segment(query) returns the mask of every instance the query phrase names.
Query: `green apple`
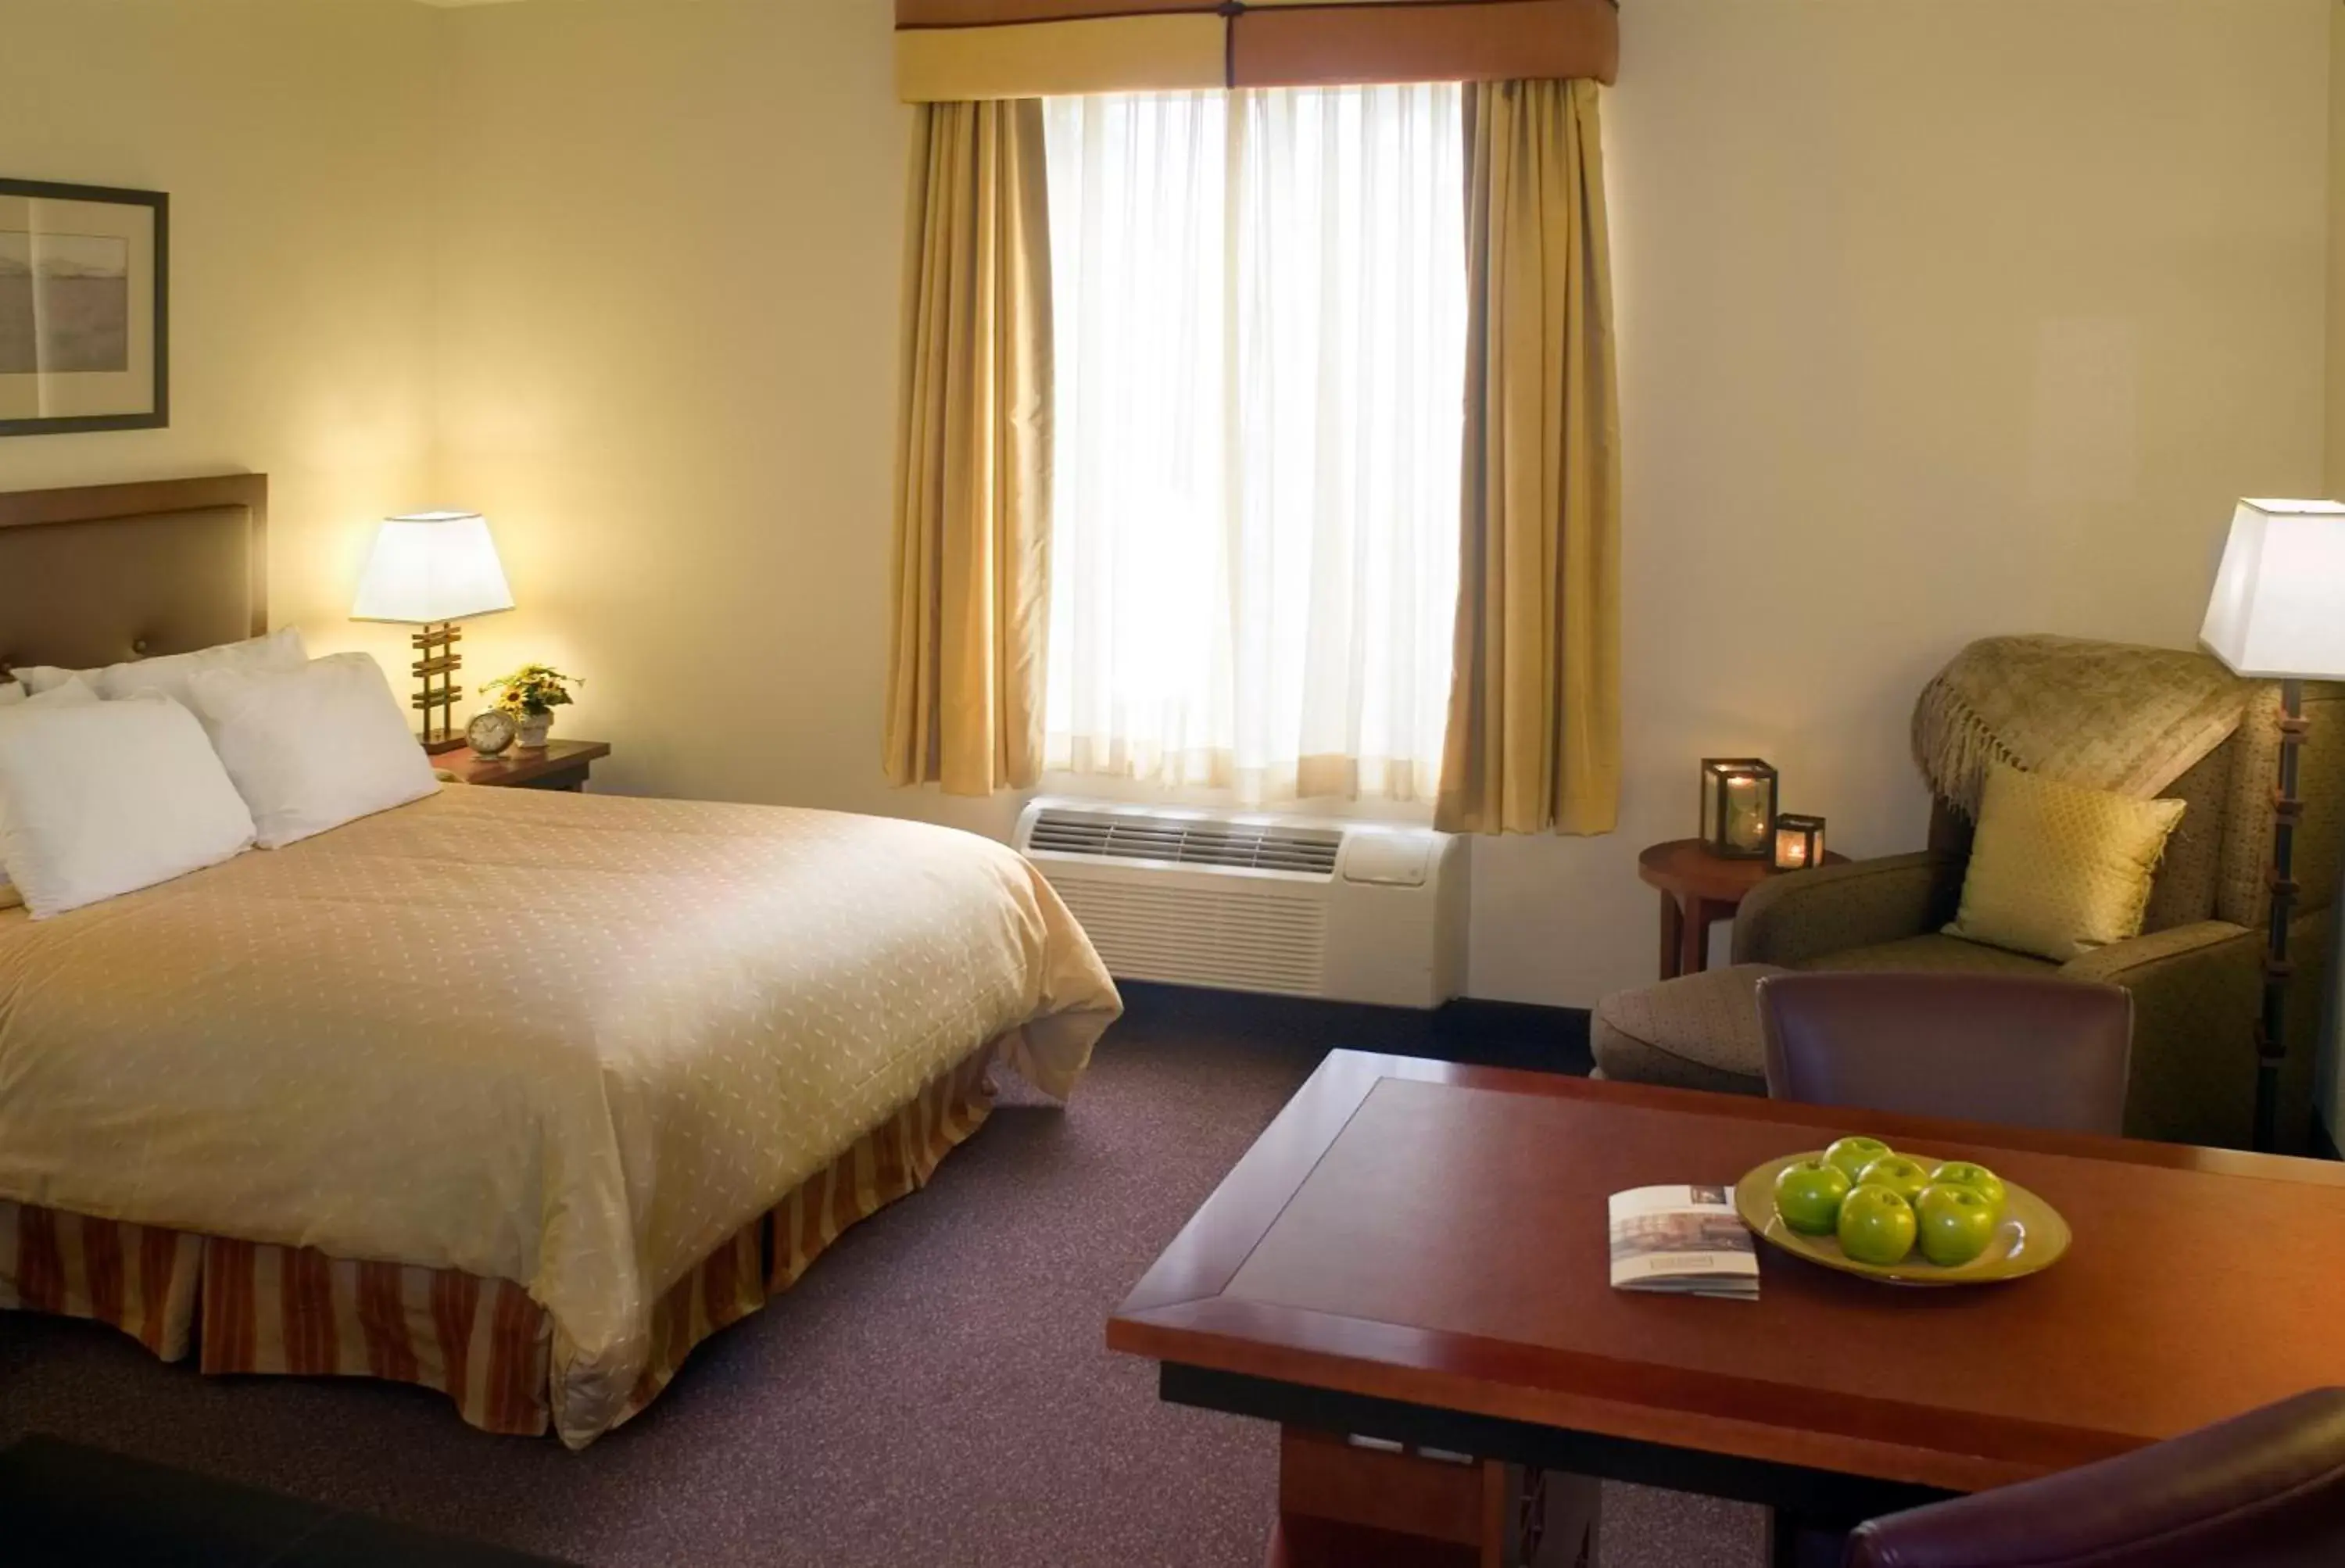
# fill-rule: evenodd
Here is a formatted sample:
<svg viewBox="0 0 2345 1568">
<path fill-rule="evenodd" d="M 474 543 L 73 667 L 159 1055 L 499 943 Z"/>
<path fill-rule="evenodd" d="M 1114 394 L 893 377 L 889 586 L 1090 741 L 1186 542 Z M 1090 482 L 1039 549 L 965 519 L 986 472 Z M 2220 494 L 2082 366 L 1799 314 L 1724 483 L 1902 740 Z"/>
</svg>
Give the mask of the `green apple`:
<svg viewBox="0 0 2345 1568">
<path fill-rule="evenodd" d="M 1909 1156 L 1891 1154 L 1871 1162 L 1857 1176 L 1857 1186 L 1887 1186 L 1910 1203 L 1931 1182 L 1929 1168 Z"/>
<path fill-rule="evenodd" d="M 1835 1230 L 1842 1253 L 1855 1261 L 1883 1266 L 1903 1262 L 1914 1247 L 1917 1231 L 1917 1219 L 1912 1205 L 1893 1188 L 1876 1185 L 1853 1187 L 1842 1205 Z"/>
<path fill-rule="evenodd" d="M 1975 1188 L 1956 1184 L 1934 1184 L 1924 1189 L 1914 1205 L 1920 1247 L 1924 1257 L 1933 1265 L 1952 1268 L 1971 1262 L 1985 1252 L 1995 1236 L 1999 1217 L 1998 1206 Z"/>
<path fill-rule="evenodd" d="M 1807 1235 L 1834 1235 L 1842 1204 L 1853 1185 L 1846 1172 L 1821 1158 L 1807 1158 L 1782 1168 L 1774 1181 L 1774 1196 L 1777 1212 L 1791 1228 Z"/>
<path fill-rule="evenodd" d="M 1843 1137 L 1834 1142 L 1823 1152 L 1822 1158 L 1844 1171 L 1854 1183 L 1865 1166 L 1893 1152 L 1886 1144 L 1875 1138 L 1858 1135 Z"/>
<path fill-rule="evenodd" d="M 1949 1185 L 1967 1187 L 1977 1192 L 1987 1200 L 1999 1219 L 2006 1206 L 2007 1195 L 2005 1183 L 1995 1173 L 1984 1166 L 1971 1162 L 1956 1161 L 1939 1165 L 1930 1175 L 1932 1185 Z"/>
</svg>

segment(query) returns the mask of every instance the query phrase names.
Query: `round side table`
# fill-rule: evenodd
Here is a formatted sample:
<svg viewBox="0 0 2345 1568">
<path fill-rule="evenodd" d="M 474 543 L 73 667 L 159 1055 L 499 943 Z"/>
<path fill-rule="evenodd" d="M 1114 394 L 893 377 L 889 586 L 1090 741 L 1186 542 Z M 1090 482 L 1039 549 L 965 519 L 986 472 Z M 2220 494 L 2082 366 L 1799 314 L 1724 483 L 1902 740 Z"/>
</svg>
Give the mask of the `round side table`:
<svg viewBox="0 0 2345 1568">
<path fill-rule="evenodd" d="M 1699 839 L 1687 839 L 1653 845 L 1639 853 L 1639 878 L 1661 892 L 1660 977 L 1665 980 L 1708 968 L 1709 930 L 1716 921 L 1732 917 L 1744 897 L 1761 882 L 1778 874 L 1766 859 L 1730 859 L 1712 854 Z M 1824 864 L 1846 864 L 1848 856 L 1827 851 Z"/>
</svg>

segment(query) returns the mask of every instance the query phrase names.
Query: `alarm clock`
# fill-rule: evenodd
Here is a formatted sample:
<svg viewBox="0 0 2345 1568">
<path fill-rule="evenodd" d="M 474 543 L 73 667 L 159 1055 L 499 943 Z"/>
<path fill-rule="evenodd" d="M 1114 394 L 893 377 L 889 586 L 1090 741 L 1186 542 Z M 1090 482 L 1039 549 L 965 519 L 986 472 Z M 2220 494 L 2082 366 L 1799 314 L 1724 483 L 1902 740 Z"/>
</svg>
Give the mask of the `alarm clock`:
<svg viewBox="0 0 2345 1568">
<path fill-rule="evenodd" d="M 519 728 L 514 719 L 503 711 L 492 708 L 482 712 L 472 718 L 467 727 L 466 737 L 475 755 L 482 759 L 493 759 L 502 755 L 513 747 L 518 738 Z"/>
</svg>

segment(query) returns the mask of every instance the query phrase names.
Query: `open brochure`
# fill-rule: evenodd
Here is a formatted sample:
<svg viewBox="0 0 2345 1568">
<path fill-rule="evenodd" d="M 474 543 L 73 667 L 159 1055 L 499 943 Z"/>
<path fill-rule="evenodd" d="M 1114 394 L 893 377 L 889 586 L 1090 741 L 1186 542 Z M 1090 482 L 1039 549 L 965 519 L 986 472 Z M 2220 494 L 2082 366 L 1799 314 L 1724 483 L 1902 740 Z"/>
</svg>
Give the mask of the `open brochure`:
<svg viewBox="0 0 2345 1568">
<path fill-rule="evenodd" d="M 1738 1217 L 1728 1189 L 1719 1186 L 1663 1186 L 1632 1189 L 1612 1195 L 1609 1200 L 1610 1283 L 1616 1288 L 1755 1300 L 1760 1289 L 1755 1238 Z"/>
</svg>

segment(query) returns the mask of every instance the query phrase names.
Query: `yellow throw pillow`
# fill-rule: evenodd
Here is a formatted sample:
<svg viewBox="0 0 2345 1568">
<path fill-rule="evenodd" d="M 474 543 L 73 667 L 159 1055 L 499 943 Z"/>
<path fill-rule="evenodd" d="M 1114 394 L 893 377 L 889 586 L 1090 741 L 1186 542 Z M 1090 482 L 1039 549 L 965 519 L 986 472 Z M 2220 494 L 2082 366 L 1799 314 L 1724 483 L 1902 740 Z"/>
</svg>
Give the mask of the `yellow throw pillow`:
<svg viewBox="0 0 2345 1568">
<path fill-rule="evenodd" d="M 2064 962 L 2138 934 L 2166 842 L 2187 809 L 2183 800 L 2142 800 L 2072 785 L 2006 767 L 1995 767 L 1987 777 L 1956 921 L 1944 928 L 1944 934 Z"/>
</svg>

